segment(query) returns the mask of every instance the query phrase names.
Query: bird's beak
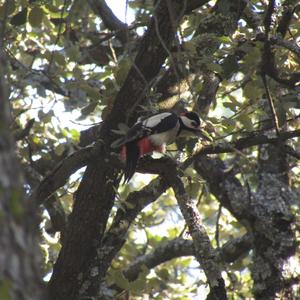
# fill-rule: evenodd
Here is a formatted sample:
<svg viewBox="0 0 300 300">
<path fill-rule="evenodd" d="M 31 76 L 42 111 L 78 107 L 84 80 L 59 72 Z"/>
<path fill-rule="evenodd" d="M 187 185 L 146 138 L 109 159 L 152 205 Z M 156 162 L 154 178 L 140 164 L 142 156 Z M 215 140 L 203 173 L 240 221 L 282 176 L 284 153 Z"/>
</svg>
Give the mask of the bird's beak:
<svg viewBox="0 0 300 300">
<path fill-rule="evenodd" d="M 195 135 L 207 141 L 211 142 L 213 141 L 209 134 L 204 130 L 199 127 L 197 130 L 196 132 L 195 130 Z"/>
</svg>

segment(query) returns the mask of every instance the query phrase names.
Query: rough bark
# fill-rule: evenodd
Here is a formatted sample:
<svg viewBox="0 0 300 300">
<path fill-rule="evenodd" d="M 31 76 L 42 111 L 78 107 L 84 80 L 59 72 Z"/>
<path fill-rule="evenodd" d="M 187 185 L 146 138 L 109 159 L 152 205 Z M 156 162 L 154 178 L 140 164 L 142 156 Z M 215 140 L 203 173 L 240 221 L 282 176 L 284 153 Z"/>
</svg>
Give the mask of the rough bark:
<svg viewBox="0 0 300 300">
<path fill-rule="evenodd" d="M 174 35 L 172 24 L 182 16 L 184 3 L 180 1 L 172 1 L 172 5 L 174 20 L 170 20 L 170 14 L 166 1 L 160 1 L 155 12 L 148 29 L 144 36 L 134 63 L 120 91 L 117 96 L 110 114 L 103 124 L 100 133 L 101 142 L 99 142 L 102 146 L 99 152 L 99 156 L 93 162 L 88 165 L 75 198 L 75 204 L 71 213 L 64 243 L 54 268 L 52 277 L 49 284 L 51 298 L 56 300 L 69 298 L 78 299 L 80 294 L 84 296 L 90 285 L 86 280 L 89 274 L 105 274 L 106 270 L 103 265 L 91 266 L 96 256 L 101 260 L 101 253 L 99 254 L 100 245 L 106 226 L 110 211 L 113 205 L 115 196 L 115 188 L 119 183 L 118 171 L 110 163 L 110 145 L 114 138 L 111 129 L 115 128 L 117 123 L 126 121 L 126 117 L 142 100 L 153 79 L 159 72 L 168 54 L 166 49 L 170 48 Z M 93 289 L 88 296 L 93 296 L 97 295 L 97 289 Z"/>
<path fill-rule="evenodd" d="M 228 299 L 224 280 L 221 274 L 221 270 L 216 258 L 216 252 L 212 247 L 207 233 L 205 228 L 202 224 L 201 218 L 197 207 L 195 201 L 188 196 L 180 179 L 173 171 L 171 176 L 168 176 L 175 194 L 179 207 L 189 229 L 189 232 L 192 237 L 195 251 L 195 257 L 200 264 L 206 276 L 208 284 L 210 288 L 208 299 L 215 300 L 224 300 Z"/>
<path fill-rule="evenodd" d="M 125 277 L 129 280 L 132 281 L 138 278 L 139 273 L 143 271 L 143 266 L 146 266 L 149 270 L 169 260 L 179 257 L 196 255 L 194 245 L 192 240 L 188 240 L 180 238 L 175 238 L 175 239 L 168 241 L 163 244 L 159 246 L 152 252 L 146 255 L 143 255 L 139 257 L 128 266 L 124 272 Z M 233 239 L 224 244 L 222 248 L 217 251 L 216 255 L 217 261 L 228 262 L 228 263 L 236 261 L 240 257 L 246 253 L 251 249 L 251 238 L 249 234 L 247 234 L 240 238 Z"/>
<path fill-rule="evenodd" d="M 248 188 L 243 186 L 233 173 L 228 172 L 223 162 L 217 158 L 211 159 L 204 157 L 199 157 L 194 164 L 195 168 L 208 183 L 211 191 L 222 205 L 228 209 L 247 229 L 253 238 L 254 258 L 254 263 L 252 269 L 252 274 L 254 281 L 254 292 L 257 299 L 274 299 L 275 295 L 284 288 L 282 274 L 282 267 L 287 258 L 294 253 L 296 245 L 294 233 L 292 229 L 294 220 L 290 212 L 291 205 L 296 202 L 297 196 L 291 191 L 287 185 L 282 183 L 274 174 L 264 174 L 263 182 L 260 188 L 257 192 L 252 191 Z"/>
<path fill-rule="evenodd" d="M 0 294 L 7 299 L 29 300 L 30 299 L 35 300 L 46 299 L 41 280 L 41 271 L 39 267 L 41 263 L 41 257 L 39 252 L 37 234 L 38 224 L 36 216 L 36 206 L 31 202 L 25 201 L 25 196 L 23 186 L 23 180 L 19 163 L 16 155 L 14 142 L 9 127 L 11 123 L 9 106 L 7 94 L 7 85 L 4 72 L 5 68 L 3 48 L 0 46 L 0 210 L 1 214 L 0 219 Z"/>
</svg>

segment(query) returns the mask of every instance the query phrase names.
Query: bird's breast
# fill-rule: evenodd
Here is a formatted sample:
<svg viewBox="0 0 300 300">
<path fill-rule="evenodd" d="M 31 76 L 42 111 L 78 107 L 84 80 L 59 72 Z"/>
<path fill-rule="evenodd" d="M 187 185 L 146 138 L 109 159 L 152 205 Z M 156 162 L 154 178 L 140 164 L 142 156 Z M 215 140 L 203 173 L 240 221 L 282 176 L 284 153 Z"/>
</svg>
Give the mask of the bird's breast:
<svg viewBox="0 0 300 300">
<path fill-rule="evenodd" d="M 160 145 L 173 143 L 175 140 L 179 129 L 179 125 L 168 131 L 154 134 L 152 134 L 149 138 L 151 142 L 154 146 L 160 146 Z"/>
</svg>

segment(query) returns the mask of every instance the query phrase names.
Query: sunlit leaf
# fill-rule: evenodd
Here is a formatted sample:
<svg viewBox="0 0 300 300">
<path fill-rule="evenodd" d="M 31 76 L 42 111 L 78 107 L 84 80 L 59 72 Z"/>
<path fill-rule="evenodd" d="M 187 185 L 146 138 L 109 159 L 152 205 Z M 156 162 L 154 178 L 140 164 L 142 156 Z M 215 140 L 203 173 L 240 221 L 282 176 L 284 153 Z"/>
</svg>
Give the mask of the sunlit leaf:
<svg viewBox="0 0 300 300">
<path fill-rule="evenodd" d="M 238 119 L 242 124 L 244 128 L 248 130 L 249 131 L 251 131 L 253 128 L 253 124 L 251 119 L 248 114 L 241 114 Z"/>
<path fill-rule="evenodd" d="M 247 83 L 243 89 L 243 93 L 246 98 L 250 99 L 254 99 L 254 100 L 258 99 L 262 96 L 263 92 L 259 86 L 258 86 L 257 82 L 253 81 L 251 81 Z"/>
<path fill-rule="evenodd" d="M 44 15 L 44 11 L 40 7 L 36 6 L 30 10 L 28 17 L 28 20 L 31 26 L 36 27 L 42 26 L 41 25 Z"/>
</svg>

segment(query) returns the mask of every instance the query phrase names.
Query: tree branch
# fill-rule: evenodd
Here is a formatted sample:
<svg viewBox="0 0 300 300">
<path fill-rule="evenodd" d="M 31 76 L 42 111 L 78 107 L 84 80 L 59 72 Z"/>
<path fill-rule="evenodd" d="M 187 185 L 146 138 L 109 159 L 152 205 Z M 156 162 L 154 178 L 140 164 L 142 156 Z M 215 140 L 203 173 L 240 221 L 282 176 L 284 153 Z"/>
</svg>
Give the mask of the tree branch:
<svg viewBox="0 0 300 300">
<path fill-rule="evenodd" d="M 300 5 L 299 4 L 295 6 L 290 4 L 292 4 L 292 1 L 285 1 L 282 5 L 284 10 L 281 18 L 277 27 L 276 32 L 278 33 L 284 38 L 288 30 L 288 28 L 292 19 L 293 15 L 298 7 L 300 7 Z"/>
<path fill-rule="evenodd" d="M 263 39 L 264 43 L 264 46 L 262 54 L 262 59 L 261 70 L 262 74 L 266 74 L 272 78 L 276 81 L 280 83 L 288 86 L 294 88 L 297 83 L 300 79 L 300 73 L 295 73 L 286 78 L 279 76 L 279 71 L 276 66 L 275 59 L 275 55 L 273 49 L 271 48 L 270 35 L 270 29 L 272 22 L 272 16 L 274 12 L 275 8 L 275 0 L 270 0 L 267 11 L 265 17 L 263 21 L 265 29 L 265 33 L 263 37 L 257 39 Z"/>
<path fill-rule="evenodd" d="M 88 162 L 92 157 L 96 147 L 86 147 L 75 152 L 60 162 L 58 164 L 41 182 L 38 186 L 32 193 L 30 196 L 31 200 L 39 204 L 41 204 L 59 188 L 65 184 L 70 176 L 75 172 L 82 167 L 86 166 Z"/>
<path fill-rule="evenodd" d="M 61 234 L 61 243 L 63 243 L 64 236 L 67 225 L 67 217 L 65 213 L 64 209 L 62 205 L 56 198 L 54 195 L 52 195 L 44 201 L 44 205 L 47 210 L 48 214 L 49 214 L 52 226 L 50 228 L 46 228 L 47 233 L 48 233 L 52 234 L 56 232 L 60 232 Z"/>
<path fill-rule="evenodd" d="M 42 181 L 29 197 L 41 204 L 54 192 L 65 184 L 70 176 L 76 171 L 82 167 L 86 166 L 89 161 L 93 159 L 94 155 L 97 155 L 99 147 L 95 145 L 96 146 L 91 146 L 81 149 L 67 157 L 56 166 Z M 271 138 L 266 135 L 254 135 L 243 138 L 241 138 L 233 142 L 222 142 L 218 144 L 205 146 L 193 156 L 189 158 L 184 162 L 182 163 L 181 168 L 185 169 L 201 156 L 208 154 L 215 154 L 237 152 L 235 151 L 255 146 L 266 144 L 271 144 L 278 145 L 278 138 Z M 137 172 L 157 174 L 161 172 L 161 165 L 170 164 L 166 161 L 162 163 L 157 159 L 152 160 L 149 162 L 144 157 L 138 166 Z M 282 132 L 280 138 L 283 141 L 296 137 L 300 137 L 300 130 L 286 132 Z M 117 159 L 112 159 L 112 164 L 119 168 L 123 165 Z"/>
<path fill-rule="evenodd" d="M 117 18 L 109 7 L 104 0 L 88 0 L 89 3 L 94 12 L 100 16 L 102 20 L 106 27 L 112 31 L 117 31 L 116 36 L 122 43 L 126 43 L 127 39 L 127 32 L 128 26 Z"/>
<path fill-rule="evenodd" d="M 218 299 L 223 300 L 227 299 L 224 279 L 222 278 L 221 271 L 217 262 L 215 250 L 211 246 L 209 238 L 203 225 L 202 224 L 200 215 L 194 201 L 187 195 L 182 182 L 178 175 L 170 172 L 167 176 L 173 189 L 182 214 L 187 224 L 192 237 L 195 251 L 195 256 L 205 273 L 210 289 L 210 296 L 214 299 Z"/>
<path fill-rule="evenodd" d="M 237 152 L 235 151 L 255 146 L 266 144 L 270 144 L 277 145 L 278 143 L 278 138 L 276 137 L 273 138 L 263 134 L 264 135 L 256 135 L 250 136 L 243 138 L 238 139 L 232 142 L 222 142 L 218 144 L 214 145 L 210 145 L 202 148 L 192 157 L 188 159 L 182 164 L 182 168 L 185 168 L 193 162 L 193 161 L 206 154 L 215 154 L 224 153 Z M 282 132 L 279 138 L 283 141 L 296 137 L 300 137 L 300 129 L 294 131 Z"/>
<path fill-rule="evenodd" d="M 1 298 L 20 299 L 30 299 L 34 300 L 47 299 L 45 291 L 42 284 L 40 263 L 41 259 L 37 236 L 38 226 L 38 221 L 36 207 L 33 202 L 25 201 L 24 183 L 21 168 L 15 150 L 15 144 L 9 126 L 11 123 L 11 115 L 8 91 L 8 84 L 6 79 L 10 76 L 7 67 L 7 58 L 4 52 L 4 38 L 6 27 L 8 8 L 8 1 L 4 5 L 4 14 L 0 22 L 0 209 L 1 213 L 0 222 L 0 248 L 2 249 L 0 253 L 0 289 Z"/>
<path fill-rule="evenodd" d="M 209 0 L 188 0 L 190 1 L 186 1 L 185 14 L 189 14 L 190 13 L 194 10 L 201 7 L 202 6 L 209 2 Z"/>
<path fill-rule="evenodd" d="M 133 281 L 137 279 L 139 274 L 143 270 L 143 266 L 146 266 L 149 270 L 155 268 L 155 267 L 172 259 L 184 256 L 196 256 L 194 248 L 194 244 L 192 240 L 188 240 L 181 238 L 176 238 L 166 242 L 158 247 L 150 253 L 139 257 L 124 270 L 124 275 L 129 281 Z M 235 261 L 251 249 L 251 239 L 249 233 L 241 237 L 233 239 L 225 243 L 217 253 L 218 260 L 225 262 L 230 263 Z"/>
<path fill-rule="evenodd" d="M 283 262 L 290 256 L 294 254 L 296 246 L 294 232 L 292 228 L 294 220 L 290 212 L 290 207 L 292 203 L 296 203 L 298 196 L 290 190 L 288 186 L 276 177 L 277 174 L 264 174 L 263 181 L 257 192 L 247 191 L 241 184 L 234 174 L 230 174 L 226 169 L 222 161 L 216 158 L 210 159 L 207 157 L 199 157 L 194 164 L 195 169 L 207 182 L 211 191 L 222 205 L 228 209 L 249 231 L 253 238 L 254 252 L 252 274 L 255 285 L 255 293 L 258 299 L 273 299 L 275 294 L 283 288 L 282 274 Z"/>
<path fill-rule="evenodd" d="M 267 80 L 266 75 L 265 73 L 261 73 L 263 74 L 261 75 L 264 86 L 265 87 L 266 95 L 269 105 L 271 114 L 273 121 L 273 125 L 274 125 L 277 136 L 280 137 L 280 132 L 279 123 L 273 100 L 269 89 Z"/>
<path fill-rule="evenodd" d="M 99 283 L 103 278 L 113 259 L 123 246 L 126 241 L 129 228 L 139 213 L 147 206 L 154 201 L 164 192 L 170 187 L 164 178 L 158 177 L 150 182 L 149 184 L 140 190 L 130 193 L 120 209 L 118 209 L 112 224 L 105 234 L 101 243 L 98 248 L 98 253 L 102 253 L 101 257 L 96 256 L 91 264 L 91 268 L 98 271 L 92 274 L 89 271 L 85 276 L 88 289 L 83 292 L 87 294 L 94 293 L 97 289 Z"/>
<path fill-rule="evenodd" d="M 17 130 L 14 134 L 15 141 L 23 140 L 24 138 L 28 136 L 31 129 L 35 121 L 35 119 L 30 119 L 26 124 L 24 128 L 22 129 Z"/>
<path fill-rule="evenodd" d="M 299 59 L 300 57 L 300 48 L 297 43 L 293 41 L 289 41 L 285 40 L 278 36 L 273 36 L 271 37 L 270 38 L 270 43 L 273 45 L 277 45 L 285 48 L 289 50 L 295 54 L 296 54 Z"/>
<path fill-rule="evenodd" d="M 88 165 L 76 194 L 73 210 L 69 217 L 69 222 L 65 240 L 57 261 L 54 267 L 52 276 L 49 283 L 50 297 L 60 300 L 68 298 L 76 299 L 80 296 L 87 296 L 92 297 L 97 295 L 98 288 L 86 295 L 87 286 L 82 284 L 88 278 L 78 275 L 87 275 L 90 270 L 91 264 L 98 255 L 97 250 L 101 242 L 116 195 L 116 188 L 119 184 L 118 170 L 110 162 L 110 146 L 116 135 L 110 130 L 116 128 L 117 124 L 126 121 L 127 115 L 138 105 L 145 101 L 145 95 L 153 80 L 160 70 L 168 54 L 160 42 L 161 38 L 169 50 L 174 39 L 174 34 L 165 1 L 160 1 L 154 13 L 156 17 L 152 18 L 149 26 L 141 41 L 139 50 L 132 66 L 114 102 L 113 108 L 101 127 L 99 139 L 99 151 L 97 157 Z M 182 14 L 183 5 L 182 1 L 172 0 L 174 14 L 178 16 Z M 157 28 L 161 37 L 157 37 Z M 64 288 L 59 284 L 65 282 Z"/>
</svg>

